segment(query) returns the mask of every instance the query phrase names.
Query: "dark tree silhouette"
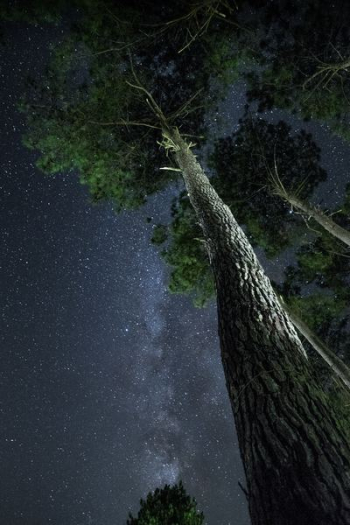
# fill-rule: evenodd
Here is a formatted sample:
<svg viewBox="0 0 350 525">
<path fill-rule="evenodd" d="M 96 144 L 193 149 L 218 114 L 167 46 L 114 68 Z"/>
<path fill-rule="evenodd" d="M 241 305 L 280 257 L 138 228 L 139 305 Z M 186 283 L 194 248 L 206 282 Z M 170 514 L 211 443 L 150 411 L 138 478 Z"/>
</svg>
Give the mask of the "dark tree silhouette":
<svg viewBox="0 0 350 525">
<path fill-rule="evenodd" d="M 203 513 L 198 511 L 196 501 L 187 494 L 181 481 L 177 484 L 172 486 L 166 485 L 161 489 L 157 488 L 154 492 L 150 492 L 147 496 L 146 500 L 140 499 L 140 509 L 136 518 L 130 513 L 127 521 L 127 525 L 202 525 L 204 521 L 204 517 Z"/>
<path fill-rule="evenodd" d="M 350 51 L 349 44 L 350 32 L 349 25 L 345 22 L 350 17 L 350 4 L 341 0 L 335 0 L 326 11 L 322 0 L 273 0 L 269 3 L 258 0 L 248 0 L 255 11 L 254 20 L 255 30 L 258 37 L 252 44 L 255 50 L 255 56 L 261 67 L 249 70 L 246 76 L 250 87 L 248 92 L 249 100 L 257 101 L 262 112 L 275 106 L 297 112 L 307 119 L 312 118 L 326 120 L 334 131 L 349 140 L 350 136 L 348 123 L 349 115 L 350 86 L 349 81 L 349 65 Z"/>
</svg>

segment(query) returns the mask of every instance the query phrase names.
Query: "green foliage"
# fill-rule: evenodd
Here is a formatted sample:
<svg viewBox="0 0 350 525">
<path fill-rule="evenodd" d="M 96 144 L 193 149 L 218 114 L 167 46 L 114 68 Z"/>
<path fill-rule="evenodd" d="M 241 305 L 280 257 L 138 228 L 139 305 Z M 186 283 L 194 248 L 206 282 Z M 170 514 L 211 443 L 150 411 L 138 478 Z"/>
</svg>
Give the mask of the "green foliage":
<svg viewBox="0 0 350 525">
<path fill-rule="evenodd" d="M 244 47 L 244 43 L 237 38 L 233 43 L 226 33 L 222 32 L 221 34 L 206 34 L 204 41 L 208 46 L 210 51 L 207 53 L 204 66 L 210 75 L 214 78 L 219 74 L 220 82 L 219 93 L 225 94 L 228 87 L 241 78 L 243 72 L 248 69 L 256 65 L 255 55 L 249 48 Z M 215 44 L 211 41 L 215 38 Z"/>
<path fill-rule="evenodd" d="M 105 199 L 112 199 L 116 210 L 135 207 L 143 203 L 147 195 L 162 188 L 171 179 L 161 172 L 159 176 L 150 177 L 150 171 L 158 167 L 152 156 L 153 148 L 148 152 L 139 148 L 138 141 L 140 133 L 131 133 L 125 128 L 119 133 L 114 132 L 118 126 L 103 125 L 110 122 L 110 115 L 122 120 L 121 105 L 133 104 L 132 92 L 125 82 L 118 82 L 118 71 L 114 71 L 114 77 L 106 68 L 102 68 L 94 83 L 87 86 L 83 84 L 73 93 L 68 90 L 57 97 L 61 87 L 66 85 L 66 78 L 59 84 L 59 79 L 54 70 L 50 73 L 47 82 L 52 95 L 50 101 L 47 94 L 45 107 L 39 107 L 33 115 L 28 112 L 38 104 L 27 105 L 30 132 L 25 139 L 26 146 L 40 150 L 41 155 L 37 163 L 38 167 L 48 174 L 70 170 L 78 170 L 82 184 L 87 184 L 94 201 Z M 66 63 L 66 70 L 60 68 L 60 57 L 56 57 L 59 70 L 67 76 L 71 84 L 75 66 L 73 59 L 71 68 Z M 106 98 L 106 89 L 113 90 L 114 97 Z M 113 89 L 113 79 L 116 83 Z"/>
<path fill-rule="evenodd" d="M 324 10 L 320 2 L 298 0 L 292 10 L 287 0 L 280 10 L 278 0 L 263 4 L 258 0 L 248 0 L 255 13 L 247 30 L 242 28 L 230 3 L 225 1 L 196 3 L 190 6 L 183 0 L 159 6 L 155 3 L 133 1 L 116 3 L 111 0 L 74 0 L 69 4 L 64 0 L 54 3 L 32 0 L 23 11 L 21 2 L 2 3 L 0 13 L 5 19 L 37 21 L 56 21 L 62 9 L 76 7 L 79 17 L 70 34 L 54 51 L 52 60 L 41 85 L 30 82 L 27 99 L 21 104 L 28 120 L 27 146 L 39 151 L 38 165 L 46 174 L 74 170 L 88 187 L 94 201 L 112 200 L 117 211 L 141 206 L 149 195 L 162 189 L 175 178 L 174 172 L 159 171 L 166 159 L 156 144 L 160 137 L 159 122 L 145 101 L 145 93 L 129 85 L 141 82 L 161 106 L 172 124 L 195 136 L 204 132 L 204 113 L 223 92 L 209 87 L 216 76 L 226 86 L 244 73 L 250 84 L 250 99 L 259 101 L 261 110 L 277 106 L 300 112 L 306 118 L 326 119 L 341 134 L 350 137 L 347 124 L 350 89 L 345 69 L 325 81 L 313 76 L 322 64 L 334 63 L 349 56 L 349 28 L 339 29 L 333 5 Z M 211 182 L 247 231 L 252 243 L 263 248 L 268 257 L 274 257 L 286 248 L 297 243 L 304 224 L 279 197 L 272 196 L 268 186 L 267 172 L 277 165 L 278 175 L 288 190 L 299 192 L 300 197 L 307 199 L 319 182 L 325 179 L 325 173 L 319 166 L 319 150 L 306 132 L 292 134 L 290 127 L 281 122 L 275 125 L 245 115 L 236 134 L 217 142 L 210 164 L 215 173 Z M 349 256 L 331 237 L 323 233 L 308 246 L 300 248 L 296 267 L 288 269 L 283 289 L 288 300 L 304 312 L 311 311 L 314 324 L 321 333 L 330 332 L 332 316 L 340 317 L 348 297 L 346 277 Z M 200 229 L 186 195 L 182 194 L 174 205 L 172 225 L 155 227 L 153 241 L 163 247 L 162 255 L 172 268 L 170 287 L 172 292 L 190 294 L 197 305 L 204 305 L 214 294 L 214 286 Z M 350 209 L 350 189 L 342 213 L 335 218 L 347 228 Z M 311 283 L 317 289 L 308 297 L 299 298 L 303 286 Z M 199 96 L 192 98 L 199 88 L 204 88 Z M 324 290 L 328 293 L 322 300 L 319 292 Z M 286 26 L 291 38 L 285 39 Z"/>
<path fill-rule="evenodd" d="M 158 246 L 162 244 L 167 240 L 168 236 L 167 227 L 161 224 L 159 224 L 154 227 L 152 238 L 152 243 Z"/>
<path fill-rule="evenodd" d="M 175 200 L 172 209 L 172 215 L 173 219 L 171 225 L 167 228 L 163 225 L 159 225 L 155 230 L 152 241 L 156 244 L 161 244 L 168 240 L 169 241 L 161 253 L 162 256 L 172 269 L 170 276 L 169 289 L 172 293 L 186 294 L 191 296 L 196 307 L 204 307 L 214 296 L 215 291 L 212 273 L 208 261 L 201 230 L 199 226 L 194 212 L 186 192 L 182 192 L 178 200 Z"/>
<path fill-rule="evenodd" d="M 294 287 L 297 291 L 304 284 L 312 284 L 317 286 L 321 289 L 331 289 L 336 296 L 346 300 L 350 300 L 350 292 L 347 283 L 347 278 L 350 268 L 350 262 L 349 251 L 343 247 L 341 242 L 326 232 L 323 232 L 309 244 L 301 247 L 297 253 L 297 266 L 293 268 L 289 268 L 287 272 L 285 284 L 285 292 Z"/>
<path fill-rule="evenodd" d="M 112 200 L 116 210 L 138 207 L 145 202 L 147 196 L 162 189 L 175 178 L 174 172 L 167 172 L 158 170 L 165 163 L 164 154 L 156 143 L 160 138 L 159 122 L 147 103 L 145 92 L 130 85 L 141 84 L 149 89 L 152 95 L 165 110 L 171 124 L 185 126 L 188 133 L 203 133 L 203 113 L 212 100 L 204 96 L 194 97 L 197 90 L 208 88 L 211 72 L 206 65 L 206 57 L 213 54 L 216 34 L 222 34 L 220 20 L 213 24 L 213 32 L 203 45 L 203 38 L 197 38 L 190 44 L 190 51 L 178 52 L 187 34 L 185 24 L 168 22 L 189 11 L 185 2 L 167 6 L 161 10 L 146 3 L 134 3 L 76 0 L 80 17 L 68 37 L 56 47 L 46 75 L 39 86 L 32 81 L 22 109 L 27 115 L 29 130 L 24 140 L 27 146 L 39 150 L 40 154 L 37 164 L 45 173 L 54 173 L 66 170 L 78 171 L 82 184 L 87 184 L 94 201 L 105 199 Z M 196 21 L 206 20 L 207 8 L 198 10 Z M 225 61 L 217 58 L 216 71 L 226 68 Z M 220 53 L 227 59 L 229 52 L 226 46 Z M 145 24 L 149 26 L 149 33 L 145 34 Z"/>
<path fill-rule="evenodd" d="M 181 480 L 179 484 L 172 486 L 166 485 L 161 489 L 156 489 L 153 493 L 149 493 L 146 499 L 140 501 L 140 509 L 136 518 L 130 514 L 126 525 L 202 525 L 204 520 L 204 515 L 196 509 L 197 504 L 194 498 L 187 495 Z"/>
<path fill-rule="evenodd" d="M 311 135 L 303 131 L 292 135 L 290 126 L 281 121 L 277 124 L 270 124 L 262 119 L 253 119 L 248 116 L 240 122 L 239 130 L 230 137 L 218 140 L 210 163 L 216 172 L 212 182 L 219 194 L 230 207 L 239 223 L 245 225 L 252 244 L 262 247 L 268 257 L 274 257 L 284 249 L 295 242 L 297 237 L 304 228 L 298 216 L 290 213 L 290 207 L 278 197 L 272 194 L 268 175 L 277 165 L 279 178 L 288 188 L 298 191 L 305 199 L 309 196 L 318 183 L 326 179 L 326 172 L 319 166 L 320 150 L 312 140 Z"/>
<path fill-rule="evenodd" d="M 233 26 L 228 23 L 234 19 L 235 13 L 226 1 L 220 2 L 220 13 L 216 11 L 218 2 L 198 3 L 190 7 L 184 2 L 163 6 L 162 10 L 145 3 L 127 3 L 77 1 L 81 17 L 69 35 L 55 50 L 46 76 L 40 86 L 33 83 L 28 96 L 21 107 L 27 116 L 29 131 L 24 140 L 27 146 L 39 151 L 38 167 L 48 174 L 73 170 L 78 172 L 81 182 L 88 186 L 93 201 L 112 200 L 116 211 L 141 206 L 149 195 L 163 188 L 177 176 L 172 172 L 158 170 L 166 162 L 157 142 L 160 137 L 159 123 L 145 101 L 145 93 L 130 86 L 141 82 L 164 109 L 172 125 L 185 127 L 188 133 L 203 133 L 203 118 L 206 108 L 214 103 L 220 87 L 211 88 L 209 98 L 209 80 L 214 75 L 227 76 L 227 82 L 237 74 L 242 62 L 249 60 L 249 53 L 242 49 L 239 54 L 225 35 L 233 35 Z M 213 296 L 214 288 L 199 230 L 190 207 L 181 199 L 168 235 L 171 240 L 163 255 L 172 268 L 170 291 L 191 294 L 196 305 L 203 305 Z M 157 244 L 165 243 L 167 232 L 159 226 L 154 232 L 153 241 Z M 199 88 L 203 94 L 189 102 Z M 197 37 L 189 40 L 188 27 Z M 145 35 L 145 24 L 149 24 L 148 35 Z"/>
<path fill-rule="evenodd" d="M 295 243 L 300 232 L 306 229 L 298 214 L 290 214 L 290 209 L 279 197 L 271 195 L 271 191 L 267 185 L 267 167 L 274 166 L 275 160 L 278 165 L 280 178 L 291 188 L 298 187 L 301 195 L 308 196 L 316 185 L 325 178 L 325 171 L 319 167 L 319 150 L 312 140 L 310 135 L 302 131 L 292 136 L 290 126 L 282 122 L 272 125 L 261 119 L 257 120 L 246 117 L 241 123 L 239 130 L 232 136 L 218 141 L 211 159 L 211 165 L 215 172 L 211 182 L 222 198 L 231 208 L 240 224 L 245 226 L 252 243 L 264 249 L 267 256 L 273 257 L 287 247 Z M 172 292 L 192 295 L 196 306 L 204 306 L 214 295 L 215 291 L 213 279 L 202 238 L 202 233 L 186 193 L 182 193 L 172 210 L 173 220 L 167 232 L 163 227 L 155 233 L 154 242 L 158 245 L 168 241 L 161 255 L 172 268 L 169 288 Z"/>
<path fill-rule="evenodd" d="M 297 1 L 293 3 L 293 14 L 290 10 L 290 2 L 274 0 L 267 5 L 258 7 L 254 19 L 260 21 L 255 30 L 261 35 L 259 46 L 254 46 L 255 56 L 261 67 L 247 73 L 246 77 L 249 85 L 248 100 L 258 100 L 260 112 L 275 106 L 301 113 L 301 117 L 325 120 L 337 134 L 349 138 L 348 125 L 350 90 L 347 68 L 322 70 L 322 68 L 342 63 L 350 57 L 349 39 L 350 29 L 344 26 L 342 20 L 350 15 L 350 5 L 335 1 L 326 11 L 320 0 Z M 286 27 L 289 37 L 285 38 Z M 338 16 L 342 11 L 342 17 Z"/>
<path fill-rule="evenodd" d="M 315 274 L 320 274 L 327 270 L 333 259 L 331 252 L 311 251 L 309 246 L 299 251 L 299 257 L 298 257 L 300 265 L 303 269 L 303 272 L 306 278 L 310 280 L 315 278 Z"/>
<path fill-rule="evenodd" d="M 348 338 L 348 330 L 349 316 L 348 307 L 350 299 L 350 292 L 348 284 L 348 279 L 350 268 L 350 251 L 344 247 L 340 241 L 326 232 L 322 231 L 307 245 L 300 247 L 296 254 L 297 258 L 296 265 L 287 267 L 285 274 L 285 281 L 279 288 L 279 292 L 284 296 L 290 306 L 323 341 L 343 358 L 345 362 L 350 363 L 350 348 Z M 350 227 L 350 218 L 344 213 L 346 206 L 344 206 L 341 214 L 334 215 L 340 225 L 346 228 Z M 329 380 L 329 369 L 325 377 Z"/>
<path fill-rule="evenodd" d="M 290 297 L 288 302 L 293 311 L 297 312 L 298 314 L 310 328 L 316 332 L 320 333 L 323 328 L 331 323 L 333 319 L 343 313 L 348 303 L 344 299 L 331 295 L 327 295 L 323 293 L 315 293 L 307 296 L 294 296 Z"/>
<path fill-rule="evenodd" d="M 118 27 L 105 10 L 96 8 L 88 12 L 72 33 L 56 50 L 42 87 L 34 86 L 23 106 L 28 118 L 29 132 L 25 140 L 26 145 L 39 150 L 41 155 L 37 165 L 48 174 L 66 170 L 78 170 L 82 184 L 87 184 L 94 201 L 112 199 L 116 210 L 136 207 L 145 202 L 146 196 L 162 188 L 171 180 L 171 176 L 157 170 L 163 159 L 156 147 L 155 129 L 146 127 L 151 117 L 145 114 L 145 100 L 126 83 L 135 81 L 131 73 L 129 60 L 126 53 L 95 55 L 102 49 L 112 47 L 111 39 L 125 39 L 126 43 L 134 37 L 132 24 L 122 24 Z M 144 122 L 144 126 L 133 127 L 127 123 L 133 119 L 137 122 Z M 137 20 L 140 14 L 136 11 L 133 21 Z"/>
</svg>

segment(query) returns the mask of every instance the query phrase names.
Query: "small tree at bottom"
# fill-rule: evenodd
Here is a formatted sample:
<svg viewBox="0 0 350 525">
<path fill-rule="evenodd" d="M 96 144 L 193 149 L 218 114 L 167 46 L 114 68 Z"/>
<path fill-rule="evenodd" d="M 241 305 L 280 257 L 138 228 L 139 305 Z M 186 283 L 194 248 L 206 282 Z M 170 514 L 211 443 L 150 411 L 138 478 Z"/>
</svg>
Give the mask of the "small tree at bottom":
<svg viewBox="0 0 350 525">
<path fill-rule="evenodd" d="M 154 492 L 150 492 L 147 496 L 146 500 L 140 499 L 140 509 L 135 519 L 130 512 L 126 525 L 202 525 L 204 521 L 204 517 L 203 513 L 197 510 L 197 502 L 187 494 L 181 481 L 173 486 L 166 485 L 161 489 L 157 488 Z"/>
</svg>

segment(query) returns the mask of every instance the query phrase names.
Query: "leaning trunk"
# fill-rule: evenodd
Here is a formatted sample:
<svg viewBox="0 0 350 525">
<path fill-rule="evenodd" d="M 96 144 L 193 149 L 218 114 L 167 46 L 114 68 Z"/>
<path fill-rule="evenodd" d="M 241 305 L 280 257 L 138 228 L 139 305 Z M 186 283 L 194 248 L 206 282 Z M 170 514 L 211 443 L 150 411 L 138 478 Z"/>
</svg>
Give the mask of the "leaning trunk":
<svg viewBox="0 0 350 525">
<path fill-rule="evenodd" d="M 309 204 L 306 202 L 299 199 L 293 195 L 284 194 L 283 197 L 293 206 L 301 211 L 305 214 L 311 217 L 327 231 L 334 236 L 343 242 L 350 247 L 350 232 L 346 230 L 337 224 L 328 216 L 324 212 L 318 208 Z"/>
<path fill-rule="evenodd" d="M 176 161 L 183 174 L 188 193 L 202 227 L 216 283 L 220 340 L 223 363 L 229 395 L 235 419 L 241 455 L 246 474 L 249 508 L 253 525 L 350 525 L 350 449 L 345 430 L 314 378 L 304 350 L 293 326 L 282 308 L 245 235 L 228 208 L 217 195 L 188 146 L 176 130 L 169 133 Z"/>
<path fill-rule="evenodd" d="M 350 370 L 348 366 L 331 350 L 320 339 L 302 320 L 296 313 L 291 310 L 285 302 L 281 298 L 280 302 L 288 314 L 294 326 L 305 338 L 314 349 L 324 360 L 328 364 L 332 371 L 332 372 L 336 374 L 349 389 L 350 387 Z"/>
</svg>

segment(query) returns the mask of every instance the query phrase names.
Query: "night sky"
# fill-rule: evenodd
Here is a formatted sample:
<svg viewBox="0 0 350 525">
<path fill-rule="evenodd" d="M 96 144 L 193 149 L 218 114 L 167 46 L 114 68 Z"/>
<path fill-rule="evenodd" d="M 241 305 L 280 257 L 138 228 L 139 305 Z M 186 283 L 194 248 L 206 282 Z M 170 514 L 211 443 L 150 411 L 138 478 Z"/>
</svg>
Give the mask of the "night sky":
<svg viewBox="0 0 350 525">
<path fill-rule="evenodd" d="M 196 497 L 210 524 L 245 525 L 249 523 L 245 506 L 245 498 L 237 482 L 244 482 L 236 437 L 219 355 L 215 306 L 197 311 L 188 299 L 167 293 L 167 270 L 150 241 L 152 224 L 146 224 L 146 217 L 151 216 L 157 221 L 167 219 L 174 188 L 152 199 L 143 210 L 116 215 L 109 206 L 91 206 L 85 187 L 79 184 L 75 173 L 46 177 L 33 167 L 37 154 L 21 146 L 21 135 L 25 127 L 16 108 L 27 72 L 38 73 L 47 59 L 49 42 L 59 38 L 61 30 L 51 26 L 43 28 L 9 24 L 5 33 L 6 46 L 1 55 L 1 201 L 1 337 L 2 341 L 0 450 L 2 471 L 0 490 L 1 523 L 36 525 L 49 523 L 71 525 L 86 524 L 117 525 L 125 522 L 129 510 L 137 511 L 139 499 L 158 486 L 183 479 L 188 492 Z"/>
<path fill-rule="evenodd" d="M 39 74 L 48 59 L 50 42 L 56 42 L 68 28 L 51 26 L 37 27 L 11 23 L 6 25 L 0 59 L 1 103 L 0 163 L 1 195 L 1 371 L 0 524 L 13 525 L 117 525 L 125 523 L 129 509 L 137 512 L 139 499 L 158 486 L 182 479 L 188 492 L 195 497 L 209 525 L 249 525 L 245 497 L 238 484 L 244 477 L 219 354 L 215 304 L 203 310 L 194 309 L 189 298 L 170 295 L 167 291 L 167 269 L 150 241 L 152 226 L 145 217 L 154 217 L 154 224 L 168 218 L 170 200 L 178 189 L 174 187 L 153 198 L 141 210 L 115 215 L 110 205 L 92 206 L 85 188 L 79 184 L 76 172 L 46 177 L 33 166 L 38 155 L 21 146 L 21 136 L 25 128 L 22 115 L 16 109 L 28 72 Z M 349 151 L 340 139 L 330 138 L 326 128 L 312 124 L 316 137 L 323 147 L 323 164 L 332 170 L 328 183 L 319 189 L 321 198 L 336 202 L 335 180 L 348 180 Z M 234 129 L 244 103 L 242 87 L 240 93 L 234 88 L 221 108 L 221 122 L 224 117 L 226 131 Z M 281 265 L 276 262 L 267 268 L 273 277 L 282 273 Z M 280 118 L 280 113 L 274 112 L 271 118 Z"/>
</svg>

